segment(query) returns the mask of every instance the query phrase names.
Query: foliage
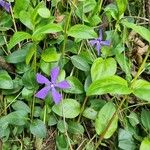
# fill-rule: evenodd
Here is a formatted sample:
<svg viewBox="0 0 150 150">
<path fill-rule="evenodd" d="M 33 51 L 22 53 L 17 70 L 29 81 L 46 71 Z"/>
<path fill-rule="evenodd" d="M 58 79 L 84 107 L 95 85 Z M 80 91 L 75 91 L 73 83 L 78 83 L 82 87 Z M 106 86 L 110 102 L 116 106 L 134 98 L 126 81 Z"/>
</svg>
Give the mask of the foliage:
<svg viewBox="0 0 150 150">
<path fill-rule="evenodd" d="M 150 37 L 149 18 L 150 14 L 144 6 L 150 5 L 146 1 L 120 0 L 107 1 L 99 0 L 74 0 L 70 1 L 52 0 L 51 1 L 37 0 L 0 0 L 0 128 L 0 145 L 5 150 L 9 149 L 16 150 L 48 149 L 69 150 L 77 149 L 94 150 L 96 149 L 149 150 L 150 144 L 150 104 L 150 63 L 149 52 Z"/>
</svg>

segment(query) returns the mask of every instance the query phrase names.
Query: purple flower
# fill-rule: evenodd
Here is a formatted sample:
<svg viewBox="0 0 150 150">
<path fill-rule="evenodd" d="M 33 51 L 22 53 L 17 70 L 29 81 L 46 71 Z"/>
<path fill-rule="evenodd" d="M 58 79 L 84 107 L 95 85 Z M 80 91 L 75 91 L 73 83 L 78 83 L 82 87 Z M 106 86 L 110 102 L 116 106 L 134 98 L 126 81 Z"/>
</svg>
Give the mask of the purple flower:
<svg viewBox="0 0 150 150">
<path fill-rule="evenodd" d="M 100 28 L 99 33 L 99 37 L 98 38 L 94 40 L 90 40 L 89 42 L 92 46 L 96 46 L 96 49 L 98 53 L 99 56 L 100 54 L 101 45 L 102 46 L 109 46 L 110 45 L 110 41 L 106 40 L 107 41 L 102 41 L 102 31 Z"/>
<path fill-rule="evenodd" d="M 47 78 L 42 75 L 38 73 L 37 72 L 36 78 L 37 82 L 41 84 L 45 84 L 45 87 L 41 89 L 41 90 L 37 92 L 35 96 L 38 98 L 42 99 L 46 99 L 44 98 L 48 95 L 49 91 L 51 92 L 53 99 L 56 104 L 58 104 L 62 98 L 62 95 L 59 93 L 58 93 L 56 89 L 58 88 L 63 89 L 71 88 L 70 87 L 69 83 L 65 80 L 58 83 L 56 83 L 57 77 L 58 79 L 59 71 L 60 71 L 59 67 L 56 67 L 52 69 L 51 72 L 51 81 L 47 79 Z"/>
<path fill-rule="evenodd" d="M 10 12 L 10 5 L 11 7 L 10 3 L 3 1 L 5 0 L 0 0 L 0 5 L 8 12 Z"/>
</svg>

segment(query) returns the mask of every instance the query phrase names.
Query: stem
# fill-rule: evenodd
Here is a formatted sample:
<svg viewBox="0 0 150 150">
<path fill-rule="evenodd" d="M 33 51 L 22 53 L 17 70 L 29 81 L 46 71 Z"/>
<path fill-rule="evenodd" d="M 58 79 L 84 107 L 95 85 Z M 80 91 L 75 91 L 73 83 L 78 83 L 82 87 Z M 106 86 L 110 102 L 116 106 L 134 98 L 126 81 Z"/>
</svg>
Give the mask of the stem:
<svg viewBox="0 0 150 150">
<path fill-rule="evenodd" d="M 43 120 L 44 124 L 46 124 L 46 119 L 47 107 L 45 103 L 44 111 L 44 115 Z"/>
<path fill-rule="evenodd" d="M 100 136 L 98 141 L 96 145 L 96 150 L 98 148 L 104 138 L 105 135 L 112 123 L 116 116 L 119 112 L 119 111 L 121 108 L 123 104 L 127 98 L 127 96 L 124 96 L 124 97 L 121 102 L 118 108 L 117 109 L 108 123 L 105 129 Z"/>
<path fill-rule="evenodd" d="M 70 12 L 66 23 L 64 29 L 64 40 L 62 50 L 62 56 L 64 56 L 65 50 L 67 39 L 68 37 L 67 32 L 71 18 L 72 12 L 73 12 L 73 8 L 71 6 L 71 11 Z M 76 1 L 77 0 L 74 0 L 72 3 L 74 4 Z"/>
<path fill-rule="evenodd" d="M 82 105 L 80 114 L 77 122 L 80 122 L 81 116 L 84 110 L 86 102 L 87 102 L 88 98 L 88 96 L 86 96 L 84 100 Z"/>
<path fill-rule="evenodd" d="M 14 26 L 15 32 L 17 32 L 17 28 L 14 16 L 13 11 L 11 5 L 10 6 L 10 10 L 12 18 L 12 19 Z M 19 44 L 18 42 L 19 48 L 21 48 L 20 42 Z"/>
</svg>

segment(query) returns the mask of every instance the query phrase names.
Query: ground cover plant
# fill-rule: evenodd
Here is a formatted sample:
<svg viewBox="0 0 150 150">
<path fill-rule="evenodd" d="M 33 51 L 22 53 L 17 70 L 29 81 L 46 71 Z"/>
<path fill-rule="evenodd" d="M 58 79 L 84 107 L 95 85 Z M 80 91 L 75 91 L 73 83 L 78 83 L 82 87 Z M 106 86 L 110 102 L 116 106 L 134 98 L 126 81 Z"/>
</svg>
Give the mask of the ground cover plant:
<svg viewBox="0 0 150 150">
<path fill-rule="evenodd" d="M 150 150 L 150 61 L 149 56 L 150 50 L 149 46 L 150 40 L 150 1 L 138 0 L 37 0 L 0 0 L 0 149 L 7 150 L 78 150 L 94 150 L 98 149 L 105 150 Z"/>
</svg>

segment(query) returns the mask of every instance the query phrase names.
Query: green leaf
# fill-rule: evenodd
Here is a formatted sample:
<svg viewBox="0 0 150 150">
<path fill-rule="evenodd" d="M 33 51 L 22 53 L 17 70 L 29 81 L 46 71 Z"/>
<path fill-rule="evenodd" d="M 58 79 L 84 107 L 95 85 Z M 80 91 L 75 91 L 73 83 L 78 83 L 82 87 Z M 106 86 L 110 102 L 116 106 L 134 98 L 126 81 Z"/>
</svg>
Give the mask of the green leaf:
<svg viewBox="0 0 150 150">
<path fill-rule="evenodd" d="M 135 150 L 136 146 L 136 144 L 135 144 L 132 136 L 130 132 L 122 129 L 119 130 L 119 135 L 118 140 L 119 142 L 118 147 L 122 149 L 123 150 Z"/>
<path fill-rule="evenodd" d="M 29 106 L 22 101 L 16 101 L 16 102 L 12 104 L 13 109 L 16 110 L 23 110 L 27 112 L 28 113 L 30 113 L 30 109 Z"/>
<path fill-rule="evenodd" d="M 119 13 L 120 18 L 125 11 L 128 3 L 128 0 L 116 0 L 117 5 L 119 12 Z"/>
<path fill-rule="evenodd" d="M 131 92 L 131 91 L 128 87 L 127 81 L 122 78 L 118 76 L 117 76 L 113 75 L 115 76 L 105 77 L 99 80 L 97 80 L 92 83 L 87 91 L 87 96 L 96 95 L 100 95 L 109 93 L 110 94 L 130 94 Z"/>
<path fill-rule="evenodd" d="M 62 27 L 61 26 L 57 24 L 51 23 L 52 24 L 48 24 L 40 27 L 35 30 L 32 36 L 33 39 L 36 40 L 40 39 L 41 37 L 41 35 L 50 33 L 54 33 L 62 31 Z"/>
<path fill-rule="evenodd" d="M 145 27 L 136 25 L 136 24 L 125 21 L 122 21 L 122 24 L 126 26 L 128 28 L 130 28 L 137 33 L 141 35 L 144 39 L 150 43 L 150 30 L 149 30 L 146 28 Z"/>
<path fill-rule="evenodd" d="M 29 89 L 36 89 L 37 87 L 37 83 L 35 78 L 36 78 L 35 72 L 33 70 L 29 70 L 27 71 L 26 71 L 22 78 L 23 83 L 26 88 Z"/>
<path fill-rule="evenodd" d="M 15 4 L 13 8 L 14 14 L 17 19 L 19 17 L 19 13 L 23 10 L 27 10 L 28 6 L 29 8 L 30 0 L 15 0 Z"/>
<path fill-rule="evenodd" d="M 37 48 L 37 46 L 35 44 L 31 43 L 30 48 L 29 46 L 28 52 L 25 59 L 27 66 L 29 64 L 32 58 L 36 52 Z"/>
<path fill-rule="evenodd" d="M 97 111 L 96 111 L 92 108 L 91 107 L 87 107 L 84 111 L 82 115 L 87 118 L 93 120 L 95 120 L 97 115 Z"/>
<path fill-rule="evenodd" d="M 80 123 L 71 121 L 68 123 L 68 132 L 72 133 L 73 134 L 83 134 L 84 133 L 84 129 L 82 125 Z"/>
<path fill-rule="evenodd" d="M 109 125 L 109 122 L 113 116 L 114 112 L 115 114 L 116 109 L 113 103 L 111 102 L 109 102 L 105 104 L 99 112 L 96 119 L 95 124 L 95 128 L 98 135 L 104 134 L 102 133 L 106 130 L 108 123 Z M 111 137 L 117 128 L 118 124 L 118 115 L 116 114 L 111 124 L 107 130 L 104 136 L 105 139 L 107 139 Z"/>
<path fill-rule="evenodd" d="M 37 11 L 39 15 L 43 18 L 49 18 L 50 17 L 50 13 L 49 9 L 45 7 L 46 8 L 39 8 Z"/>
<path fill-rule="evenodd" d="M 130 63 L 126 56 L 125 55 L 121 53 L 122 54 L 116 54 L 116 59 L 121 68 L 126 74 L 127 78 L 131 79 L 132 78 L 131 73 Z"/>
<path fill-rule="evenodd" d="M 145 137 L 140 146 L 140 150 L 150 150 L 150 138 L 146 137 L 146 139 Z"/>
<path fill-rule="evenodd" d="M 114 75 L 116 72 L 117 66 L 116 62 L 113 58 L 103 59 L 101 58 L 97 58 L 94 62 L 91 68 L 91 73 L 92 81 L 94 81 L 103 78 L 101 77 L 106 77 Z"/>
<path fill-rule="evenodd" d="M 39 138 L 45 138 L 46 136 L 46 131 L 47 133 L 46 128 L 46 127 L 43 121 L 42 121 L 38 119 L 36 120 L 34 120 L 30 125 L 30 130 L 32 134 Z"/>
<path fill-rule="evenodd" d="M 19 49 L 16 51 L 15 51 L 7 56 L 6 55 L 6 60 L 8 63 L 12 63 L 16 64 L 17 63 L 24 62 L 25 60 L 25 58 L 28 53 L 28 49 L 30 48 L 31 44 L 30 42 L 29 44 L 28 44 L 24 46 L 20 49 Z"/>
<path fill-rule="evenodd" d="M 42 59 L 46 62 L 52 62 L 59 61 L 61 54 L 58 54 L 56 51 L 55 47 L 50 47 L 52 48 L 49 48 L 43 51 L 43 52 L 41 56 Z"/>
<path fill-rule="evenodd" d="M 62 134 L 56 137 L 56 141 L 57 149 L 60 150 L 68 150 L 68 149 L 69 146 L 66 138 L 67 137 Z"/>
<path fill-rule="evenodd" d="M 60 103 L 56 105 L 56 104 L 52 107 L 53 113 L 54 111 L 57 115 L 61 116 L 64 116 L 66 118 L 74 118 L 78 116 L 80 112 L 80 105 L 76 100 L 72 99 L 63 99 Z"/>
<path fill-rule="evenodd" d="M 48 125 L 51 126 L 58 124 L 57 123 L 57 119 L 54 115 L 50 115 L 48 119 Z"/>
<path fill-rule="evenodd" d="M 150 114 L 150 111 L 149 111 L 142 109 L 141 116 L 141 120 L 143 125 L 146 129 L 150 131 L 150 116 L 149 118 Z"/>
<path fill-rule="evenodd" d="M 133 89 L 133 94 L 139 98 L 147 101 L 150 101 L 150 82 L 145 81 L 145 80 L 140 79 L 136 81 L 135 82 L 132 87 Z"/>
<path fill-rule="evenodd" d="M 68 32 L 67 32 L 69 36 L 71 36 L 75 38 L 84 39 L 86 39 L 97 38 L 97 34 L 95 32 L 93 28 L 85 25 L 79 24 L 72 26 Z"/>
<path fill-rule="evenodd" d="M 84 93 L 84 88 L 82 84 L 78 79 L 79 78 L 77 78 L 73 76 L 70 76 L 66 78 L 67 82 L 69 83 L 71 87 L 68 89 L 63 90 L 67 93 L 80 94 Z"/>
<path fill-rule="evenodd" d="M 28 33 L 24 32 L 15 32 L 13 36 L 11 38 L 8 45 L 8 50 L 10 50 L 17 44 L 22 41 L 26 39 L 30 39 L 31 37 L 32 36 Z"/>
<path fill-rule="evenodd" d="M 82 57 L 77 55 L 75 55 L 71 57 L 71 60 L 74 66 L 80 70 L 85 71 L 85 72 L 90 70 L 90 67 L 86 60 Z"/>
<path fill-rule="evenodd" d="M 134 127 L 138 124 L 139 124 L 139 120 L 138 116 L 135 112 L 131 112 L 129 116 L 127 116 L 129 119 L 130 124 Z"/>
<path fill-rule="evenodd" d="M 28 12 L 24 10 L 22 10 L 19 14 L 19 18 L 22 23 L 28 28 L 31 30 L 35 29 L 34 28 L 34 26 L 32 22 L 31 16 L 31 12 Z"/>
<path fill-rule="evenodd" d="M 26 124 L 27 122 L 27 111 L 22 110 L 18 110 L 13 112 L 12 112 L 7 115 L 6 118 L 6 119 L 9 124 L 21 126 Z"/>
<path fill-rule="evenodd" d="M 59 120 L 57 124 L 57 128 L 61 133 L 65 133 L 66 132 L 68 128 L 68 125 L 65 121 L 65 125 L 63 120 Z"/>
<path fill-rule="evenodd" d="M 11 78 L 7 72 L 8 71 L 2 71 L 1 69 L 0 74 L 0 89 L 13 89 L 13 82 Z"/>
</svg>

